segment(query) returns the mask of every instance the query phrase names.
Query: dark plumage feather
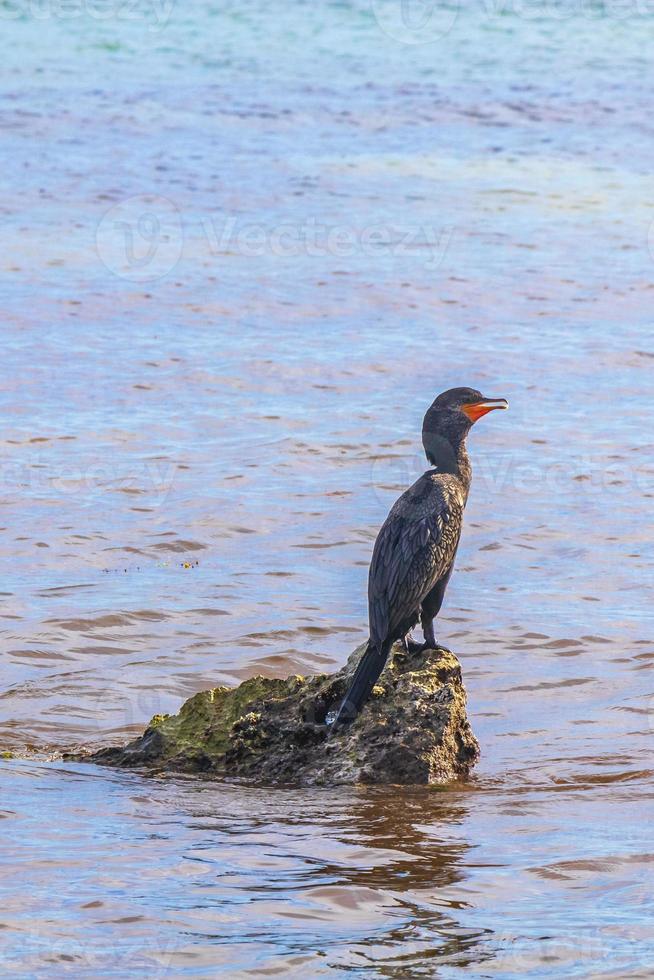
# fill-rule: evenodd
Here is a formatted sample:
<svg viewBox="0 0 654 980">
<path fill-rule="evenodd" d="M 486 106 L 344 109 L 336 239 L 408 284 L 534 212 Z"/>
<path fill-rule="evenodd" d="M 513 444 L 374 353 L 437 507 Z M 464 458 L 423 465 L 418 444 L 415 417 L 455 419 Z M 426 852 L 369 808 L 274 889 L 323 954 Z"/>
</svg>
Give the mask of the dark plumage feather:
<svg viewBox="0 0 654 980">
<path fill-rule="evenodd" d="M 334 725 L 338 726 L 352 720 L 368 697 L 383 668 L 393 642 L 402 637 L 418 622 L 422 604 L 438 583 L 446 584 L 456 552 L 461 531 L 466 491 L 458 479 L 452 475 L 429 471 L 401 496 L 391 510 L 376 539 L 370 568 L 368 584 L 370 640 L 354 674 L 347 693 L 339 709 Z"/>
<path fill-rule="evenodd" d="M 441 578 L 448 573 L 459 541 L 465 500 L 457 481 L 449 475 L 427 472 L 399 498 L 381 529 L 376 541 L 370 568 L 368 593 L 369 602 L 370 638 L 373 645 L 380 646 L 389 634 L 398 639 L 418 621 L 422 601 Z"/>
</svg>

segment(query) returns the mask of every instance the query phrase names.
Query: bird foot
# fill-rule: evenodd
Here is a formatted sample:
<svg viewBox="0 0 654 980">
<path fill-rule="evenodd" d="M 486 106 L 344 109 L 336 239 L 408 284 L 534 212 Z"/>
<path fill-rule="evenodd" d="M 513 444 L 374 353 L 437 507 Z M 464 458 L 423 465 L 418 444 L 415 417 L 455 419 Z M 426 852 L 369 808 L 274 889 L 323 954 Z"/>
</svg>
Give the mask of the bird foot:
<svg viewBox="0 0 654 980">
<path fill-rule="evenodd" d="M 412 638 L 407 638 L 405 641 L 405 649 L 408 654 L 414 654 L 419 653 L 427 649 L 427 645 L 425 643 L 421 643 L 417 641 Z"/>
<path fill-rule="evenodd" d="M 437 642 L 429 642 L 425 641 L 421 643 L 414 641 L 410 641 L 407 645 L 407 650 L 409 654 L 416 654 L 424 652 L 428 650 L 442 651 L 446 653 L 451 653 L 452 651 L 448 648 Z"/>
</svg>

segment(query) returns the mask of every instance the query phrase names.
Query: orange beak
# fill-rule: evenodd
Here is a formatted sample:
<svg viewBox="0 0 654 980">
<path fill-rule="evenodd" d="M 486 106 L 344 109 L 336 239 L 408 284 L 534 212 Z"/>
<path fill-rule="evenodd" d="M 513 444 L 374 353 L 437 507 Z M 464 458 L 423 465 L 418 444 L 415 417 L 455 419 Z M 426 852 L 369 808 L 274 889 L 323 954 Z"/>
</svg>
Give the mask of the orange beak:
<svg viewBox="0 0 654 980">
<path fill-rule="evenodd" d="M 462 404 L 461 409 L 473 423 L 491 411 L 497 409 L 508 409 L 509 405 L 507 400 L 503 398 L 497 399 L 487 399 L 474 403 Z"/>
</svg>

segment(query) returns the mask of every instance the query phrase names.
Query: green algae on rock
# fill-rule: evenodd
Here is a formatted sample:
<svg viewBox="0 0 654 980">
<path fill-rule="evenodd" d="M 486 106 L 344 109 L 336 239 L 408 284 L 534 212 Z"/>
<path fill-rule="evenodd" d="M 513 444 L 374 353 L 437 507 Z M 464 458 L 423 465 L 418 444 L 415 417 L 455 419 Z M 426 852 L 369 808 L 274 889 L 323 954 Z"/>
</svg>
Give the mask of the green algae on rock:
<svg viewBox="0 0 654 980">
<path fill-rule="evenodd" d="M 426 784 L 443 782 L 468 775 L 479 756 L 479 746 L 466 718 L 466 695 L 457 658 L 447 650 L 427 650 L 408 656 L 397 646 L 367 704 L 350 726 L 334 731 L 323 723 L 327 712 L 338 706 L 364 646 L 353 652 L 344 668 L 335 674 L 274 679 L 255 676 L 235 688 L 219 687 L 196 694 L 185 702 L 177 715 L 155 715 L 142 736 L 122 747 L 106 748 L 84 757 L 89 761 L 116 767 L 140 767 L 153 773 L 175 771 L 221 777 L 240 777 L 262 784 L 328 785 L 351 784 Z"/>
</svg>

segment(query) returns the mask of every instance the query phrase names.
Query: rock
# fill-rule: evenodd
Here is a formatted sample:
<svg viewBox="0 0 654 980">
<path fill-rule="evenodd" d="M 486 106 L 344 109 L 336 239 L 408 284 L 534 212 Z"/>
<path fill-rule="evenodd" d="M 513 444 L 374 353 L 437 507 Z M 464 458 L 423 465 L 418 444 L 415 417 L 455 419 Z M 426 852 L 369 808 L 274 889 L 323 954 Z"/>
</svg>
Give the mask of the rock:
<svg viewBox="0 0 654 980">
<path fill-rule="evenodd" d="M 177 715 L 154 717 L 142 736 L 122 747 L 106 748 L 83 758 L 96 763 L 118 767 L 141 767 L 153 773 L 176 771 L 220 777 L 241 777 L 262 784 L 330 785 L 363 783 L 372 784 L 423 784 L 445 782 L 468 774 L 479 757 L 479 746 L 466 718 L 466 695 L 457 658 L 447 650 L 428 650 L 408 656 L 397 646 L 367 704 L 350 726 L 334 731 L 324 724 L 326 713 L 339 705 L 364 645 L 353 652 L 345 667 L 336 674 L 276 679 L 255 676 L 234 688 L 220 687 L 197 694 L 185 702 Z"/>
</svg>

